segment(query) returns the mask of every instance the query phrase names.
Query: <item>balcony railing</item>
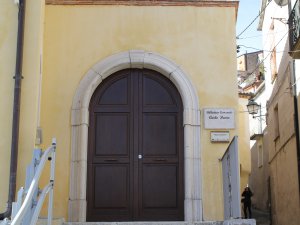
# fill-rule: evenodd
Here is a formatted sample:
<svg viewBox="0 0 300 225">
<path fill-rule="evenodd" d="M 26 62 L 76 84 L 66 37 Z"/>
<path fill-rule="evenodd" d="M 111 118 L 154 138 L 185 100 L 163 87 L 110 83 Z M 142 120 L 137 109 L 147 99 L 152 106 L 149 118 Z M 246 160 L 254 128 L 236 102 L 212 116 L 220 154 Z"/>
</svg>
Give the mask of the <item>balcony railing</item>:
<svg viewBox="0 0 300 225">
<path fill-rule="evenodd" d="M 300 34 L 300 4 L 299 0 L 297 0 L 290 14 L 289 19 L 289 28 L 290 46 L 290 51 L 300 50 L 300 40 L 299 42 Z M 294 54 L 290 54 L 294 57 L 292 58 L 300 58 L 300 52 L 298 52 Z"/>
</svg>

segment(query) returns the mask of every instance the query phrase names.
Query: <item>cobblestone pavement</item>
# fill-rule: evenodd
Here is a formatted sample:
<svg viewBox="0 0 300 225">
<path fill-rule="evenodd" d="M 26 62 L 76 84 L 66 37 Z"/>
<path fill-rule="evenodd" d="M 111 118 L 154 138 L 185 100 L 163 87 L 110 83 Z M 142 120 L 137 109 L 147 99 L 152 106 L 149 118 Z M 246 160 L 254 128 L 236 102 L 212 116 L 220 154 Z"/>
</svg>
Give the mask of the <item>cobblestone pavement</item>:
<svg viewBox="0 0 300 225">
<path fill-rule="evenodd" d="M 269 214 L 268 212 L 262 211 L 255 209 L 252 208 L 252 215 L 255 220 L 256 218 L 256 225 L 271 225 L 270 221 Z"/>
</svg>

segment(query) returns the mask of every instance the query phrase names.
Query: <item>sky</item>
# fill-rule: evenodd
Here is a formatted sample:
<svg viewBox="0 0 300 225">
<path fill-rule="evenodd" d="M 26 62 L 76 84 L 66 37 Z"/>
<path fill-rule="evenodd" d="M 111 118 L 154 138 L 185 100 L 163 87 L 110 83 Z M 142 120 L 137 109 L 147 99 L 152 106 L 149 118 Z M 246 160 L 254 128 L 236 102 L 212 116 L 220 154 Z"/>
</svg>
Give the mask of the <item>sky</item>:
<svg viewBox="0 0 300 225">
<path fill-rule="evenodd" d="M 261 0 L 240 0 L 238 12 L 238 16 L 236 30 L 236 35 L 238 36 L 259 14 L 261 4 Z M 254 22 L 244 33 L 239 36 L 239 39 L 237 39 L 237 45 L 244 45 L 244 46 L 240 46 L 240 51 L 241 52 L 237 53 L 237 56 L 247 53 L 245 52 L 253 52 L 257 51 L 257 49 L 262 49 L 262 32 L 257 30 L 258 25 L 259 21 L 259 16 Z M 252 48 L 248 48 L 244 47 L 245 46 L 252 47 Z M 253 48 L 257 48 L 255 49 L 251 49 Z"/>
</svg>

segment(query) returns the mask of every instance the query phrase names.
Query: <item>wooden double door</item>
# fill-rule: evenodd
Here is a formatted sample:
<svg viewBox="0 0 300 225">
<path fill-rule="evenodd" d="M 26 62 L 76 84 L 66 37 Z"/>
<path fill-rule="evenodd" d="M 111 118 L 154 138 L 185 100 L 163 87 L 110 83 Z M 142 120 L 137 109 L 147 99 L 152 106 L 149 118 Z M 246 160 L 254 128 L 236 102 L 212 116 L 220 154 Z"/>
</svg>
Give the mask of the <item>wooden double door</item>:
<svg viewBox="0 0 300 225">
<path fill-rule="evenodd" d="M 175 86 L 166 78 L 155 71 L 143 69 L 129 69 L 120 71 L 104 80 L 95 91 L 90 103 L 90 114 L 87 186 L 87 221 L 172 221 L 184 219 L 183 153 L 183 139 L 182 104 L 180 96 Z"/>
</svg>

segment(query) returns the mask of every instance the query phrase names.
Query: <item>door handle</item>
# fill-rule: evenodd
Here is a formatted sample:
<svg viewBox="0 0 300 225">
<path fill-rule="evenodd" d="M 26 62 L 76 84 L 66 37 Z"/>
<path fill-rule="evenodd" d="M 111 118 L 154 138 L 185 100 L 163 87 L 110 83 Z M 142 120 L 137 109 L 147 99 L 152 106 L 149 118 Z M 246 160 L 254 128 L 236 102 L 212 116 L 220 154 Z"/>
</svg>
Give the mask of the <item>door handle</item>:
<svg viewBox="0 0 300 225">
<path fill-rule="evenodd" d="M 110 162 L 114 161 L 118 161 L 118 159 L 106 159 L 103 161 L 109 161 Z"/>
<path fill-rule="evenodd" d="M 154 161 L 158 161 L 163 162 L 168 160 L 166 159 L 154 159 Z"/>
</svg>

